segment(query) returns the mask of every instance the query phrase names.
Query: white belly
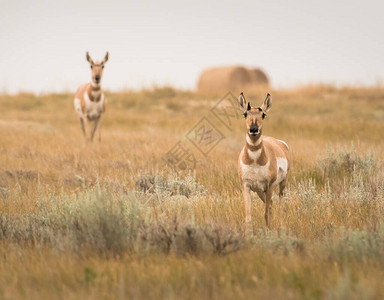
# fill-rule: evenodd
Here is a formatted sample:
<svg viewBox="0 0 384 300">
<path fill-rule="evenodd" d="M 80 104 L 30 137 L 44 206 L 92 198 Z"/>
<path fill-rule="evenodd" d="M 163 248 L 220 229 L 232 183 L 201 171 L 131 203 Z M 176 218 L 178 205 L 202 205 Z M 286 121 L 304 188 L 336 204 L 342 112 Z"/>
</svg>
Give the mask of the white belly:
<svg viewBox="0 0 384 300">
<path fill-rule="evenodd" d="M 256 151 L 254 152 L 248 152 L 249 156 L 254 159 L 254 163 L 249 165 L 245 164 L 240 160 L 241 171 L 243 184 L 247 185 L 254 191 L 265 191 L 272 179 L 271 171 L 269 170 L 270 166 L 270 162 L 269 160 L 263 167 L 255 163 L 261 152 Z M 286 158 L 277 157 L 277 175 L 276 180 L 272 183 L 272 187 L 276 186 L 286 179 L 288 170 L 288 163 Z M 244 149 L 243 148 L 241 155 L 242 157 Z"/>
<path fill-rule="evenodd" d="M 76 98 L 75 98 L 74 102 L 75 108 L 80 117 L 85 117 L 89 120 L 91 121 L 99 118 L 101 115 L 103 111 L 104 101 L 105 101 L 104 94 L 101 95 L 101 99 L 97 102 L 91 101 L 88 96 L 87 92 L 85 92 L 83 96 L 84 97 L 85 105 L 85 109 L 84 113 L 82 112 L 80 99 Z"/>
<path fill-rule="evenodd" d="M 98 119 L 101 115 L 103 110 L 102 101 L 98 101 L 100 102 L 91 102 L 90 105 L 86 106 L 85 112 L 86 116 L 89 120 L 93 120 Z"/>
<path fill-rule="evenodd" d="M 247 185 L 254 191 L 265 191 L 268 185 L 269 180 L 269 168 L 270 164 L 268 161 L 266 165 L 260 166 L 254 163 L 254 164 L 249 165 L 243 164 L 240 160 L 241 167 L 243 184 Z"/>
<path fill-rule="evenodd" d="M 288 170 L 288 164 L 287 159 L 279 157 L 277 159 L 277 178 L 275 182 L 274 181 L 273 186 L 275 186 L 279 184 L 284 180 L 286 179 Z"/>
<path fill-rule="evenodd" d="M 74 100 L 74 104 L 76 112 L 77 112 L 80 117 L 83 117 L 83 113 L 81 107 L 81 102 L 79 98 L 75 98 Z"/>
</svg>

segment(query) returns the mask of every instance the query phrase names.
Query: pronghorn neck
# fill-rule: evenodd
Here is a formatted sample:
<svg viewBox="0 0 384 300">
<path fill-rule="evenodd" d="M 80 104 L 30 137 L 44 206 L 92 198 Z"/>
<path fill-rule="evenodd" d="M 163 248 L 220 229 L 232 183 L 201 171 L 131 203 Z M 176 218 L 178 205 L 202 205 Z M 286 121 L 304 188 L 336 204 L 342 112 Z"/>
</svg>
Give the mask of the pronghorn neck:
<svg viewBox="0 0 384 300">
<path fill-rule="evenodd" d="M 264 166 L 268 161 L 264 147 L 263 138 L 261 134 L 259 136 L 255 137 L 250 137 L 247 133 L 246 137 L 246 141 L 243 153 L 242 162 L 246 165 L 250 165 L 255 164 L 260 166 Z"/>
<path fill-rule="evenodd" d="M 259 136 L 253 137 L 252 137 L 248 134 L 246 134 L 246 145 L 245 145 L 247 149 L 253 152 L 258 150 L 262 148 L 263 146 L 263 136 L 260 134 Z"/>
<path fill-rule="evenodd" d="M 97 90 L 101 89 L 101 83 L 96 83 L 93 81 L 92 80 L 91 85 L 92 89 Z"/>
<path fill-rule="evenodd" d="M 101 85 L 99 84 L 97 84 L 92 81 L 87 90 L 87 93 L 90 100 L 94 102 L 98 102 L 101 98 L 102 93 L 101 89 Z"/>
</svg>

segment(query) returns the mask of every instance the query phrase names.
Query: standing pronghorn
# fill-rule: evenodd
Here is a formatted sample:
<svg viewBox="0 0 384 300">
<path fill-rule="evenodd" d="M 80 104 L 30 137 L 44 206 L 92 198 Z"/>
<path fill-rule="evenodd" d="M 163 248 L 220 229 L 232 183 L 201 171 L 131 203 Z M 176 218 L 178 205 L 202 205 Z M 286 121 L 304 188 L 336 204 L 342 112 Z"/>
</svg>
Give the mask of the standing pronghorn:
<svg viewBox="0 0 384 300">
<path fill-rule="evenodd" d="M 87 51 L 86 56 L 87 61 L 90 63 L 92 71 L 92 81 L 89 83 L 83 85 L 77 90 L 74 101 L 75 108 L 80 117 L 81 127 L 85 137 L 85 141 L 89 139 L 91 142 L 97 129 L 100 125 L 101 115 L 105 112 L 105 108 L 106 102 L 104 94 L 101 88 L 101 82 L 104 65 L 108 60 L 110 54 L 107 52 L 102 62 L 94 62 Z M 88 121 L 95 121 L 90 135 L 88 133 Z M 101 131 L 99 128 L 99 140 L 101 140 Z"/>
<path fill-rule="evenodd" d="M 265 219 L 267 227 L 270 228 L 272 201 L 272 192 L 274 187 L 279 185 L 279 203 L 282 199 L 287 180 L 287 175 L 289 168 L 289 153 L 288 146 L 285 142 L 272 137 L 262 136 L 262 124 L 267 112 L 271 109 L 272 101 L 269 93 L 261 107 L 251 107 L 251 104 L 245 100 L 242 92 L 239 97 L 239 102 L 244 111 L 244 115 L 247 127 L 246 142 L 239 156 L 239 174 L 242 186 L 246 215 L 246 232 L 248 232 L 249 225 L 251 224 L 251 201 L 250 190 L 256 192 L 260 198 L 265 204 Z M 279 206 L 279 220 L 280 218 L 280 204 Z"/>
</svg>

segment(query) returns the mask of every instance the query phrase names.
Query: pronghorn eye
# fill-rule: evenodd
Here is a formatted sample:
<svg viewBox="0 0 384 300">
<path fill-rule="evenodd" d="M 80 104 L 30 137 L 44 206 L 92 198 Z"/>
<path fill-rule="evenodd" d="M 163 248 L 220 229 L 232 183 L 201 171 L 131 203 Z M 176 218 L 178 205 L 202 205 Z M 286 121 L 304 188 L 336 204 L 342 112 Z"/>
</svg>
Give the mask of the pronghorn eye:
<svg viewBox="0 0 384 300">
<path fill-rule="evenodd" d="M 92 70 L 93 68 L 92 64 L 91 66 L 90 66 Z"/>
<path fill-rule="evenodd" d="M 103 64 L 102 69 L 104 69 L 104 65 Z"/>
<path fill-rule="evenodd" d="M 243 114 L 246 119 L 247 116 L 247 112 L 244 112 Z"/>
</svg>

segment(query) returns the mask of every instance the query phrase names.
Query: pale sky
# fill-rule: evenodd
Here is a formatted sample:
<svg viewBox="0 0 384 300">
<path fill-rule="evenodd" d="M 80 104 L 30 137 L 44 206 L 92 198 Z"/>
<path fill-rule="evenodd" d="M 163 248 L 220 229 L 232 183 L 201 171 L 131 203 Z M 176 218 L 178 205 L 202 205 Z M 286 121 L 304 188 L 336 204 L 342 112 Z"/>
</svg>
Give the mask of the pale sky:
<svg viewBox="0 0 384 300">
<path fill-rule="evenodd" d="M 106 65 L 102 85 L 104 89 L 116 90 L 168 85 L 185 89 L 193 89 L 202 70 L 212 66 L 238 64 L 261 67 L 269 75 L 273 87 L 292 87 L 309 83 L 331 83 L 339 85 L 375 85 L 384 83 L 384 1 L 296 1 L 277 0 L 261 1 L 109 1 L 86 0 L 50 1 L 40 0 L 32 1 L 0 0 L 0 92 L 14 93 L 20 91 L 43 93 L 50 92 L 75 91 L 80 84 L 90 81 L 90 69 L 84 54 L 89 50 L 93 60 L 100 60 L 109 50 L 110 60 Z"/>
</svg>

